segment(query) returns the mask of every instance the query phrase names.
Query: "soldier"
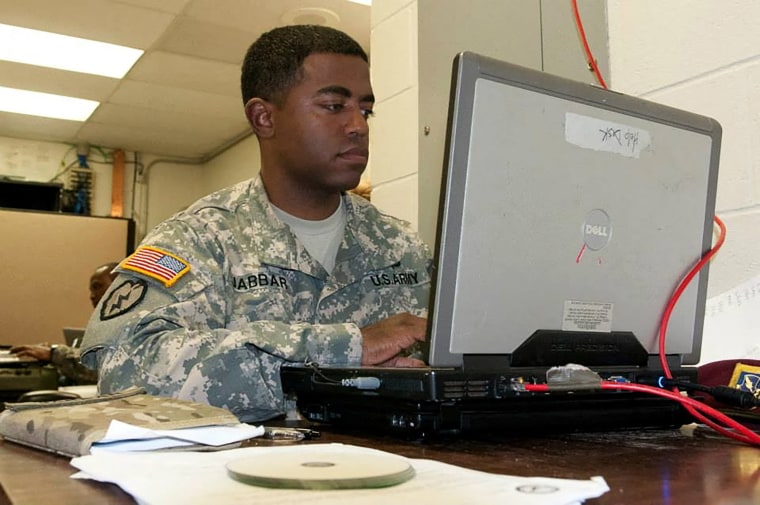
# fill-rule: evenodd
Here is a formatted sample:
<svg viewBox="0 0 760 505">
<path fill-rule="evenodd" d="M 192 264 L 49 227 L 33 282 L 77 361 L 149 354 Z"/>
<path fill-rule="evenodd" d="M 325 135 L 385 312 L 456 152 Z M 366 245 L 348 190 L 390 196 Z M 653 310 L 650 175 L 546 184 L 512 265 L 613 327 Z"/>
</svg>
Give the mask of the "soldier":
<svg viewBox="0 0 760 505">
<path fill-rule="evenodd" d="M 80 358 L 80 349 L 63 345 L 57 345 L 41 344 L 39 345 L 25 345 L 12 347 L 9 352 L 21 356 L 28 356 L 43 362 L 49 362 L 55 367 L 63 383 L 81 385 L 97 383 L 97 371 L 82 365 Z M 114 262 L 101 265 L 95 269 L 89 280 L 90 299 L 94 309 L 116 276 L 113 270 L 118 264 Z"/>
<path fill-rule="evenodd" d="M 341 31 L 319 26 L 287 26 L 264 33 L 248 50 L 242 68 L 241 83 L 245 114 L 260 144 L 261 168 L 258 176 L 208 196 L 154 228 L 136 251 L 116 268 L 119 274 L 88 326 L 83 345 L 82 361 L 99 369 L 99 392 L 110 393 L 136 384 L 152 394 L 204 402 L 229 409 L 245 422 L 263 421 L 286 412 L 279 373 L 282 363 L 318 363 L 322 365 L 423 366 L 405 352 L 425 337 L 431 261 L 429 250 L 406 223 L 382 213 L 366 200 L 348 192 L 358 185 L 368 159 L 368 121 L 374 105 L 367 55 L 355 41 Z"/>
</svg>

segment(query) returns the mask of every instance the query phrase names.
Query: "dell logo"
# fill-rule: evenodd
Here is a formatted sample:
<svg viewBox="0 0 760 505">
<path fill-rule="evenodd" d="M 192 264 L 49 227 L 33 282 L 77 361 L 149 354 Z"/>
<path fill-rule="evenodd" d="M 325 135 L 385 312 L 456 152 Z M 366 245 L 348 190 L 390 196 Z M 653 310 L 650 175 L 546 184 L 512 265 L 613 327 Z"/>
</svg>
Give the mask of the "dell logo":
<svg viewBox="0 0 760 505">
<path fill-rule="evenodd" d="M 596 208 L 590 211 L 587 215 L 581 229 L 585 246 L 590 250 L 597 251 L 602 249 L 608 245 L 612 235 L 612 224 L 609 216 L 604 210 Z"/>
<path fill-rule="evenodd" d="M 608 237 L 607 227 L 605 226 L 586 224 L 585 227 L 585 235 L 592 235 L 602 237 Z"/>
</svg>

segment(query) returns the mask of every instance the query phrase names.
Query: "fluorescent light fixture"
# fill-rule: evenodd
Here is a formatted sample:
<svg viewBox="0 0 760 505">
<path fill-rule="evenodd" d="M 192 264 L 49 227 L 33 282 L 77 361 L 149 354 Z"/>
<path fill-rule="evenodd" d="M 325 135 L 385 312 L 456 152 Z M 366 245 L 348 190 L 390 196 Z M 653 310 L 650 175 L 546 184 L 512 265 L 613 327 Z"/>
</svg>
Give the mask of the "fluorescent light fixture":
<svg viewBox="0 0 760 505">
<path fill-rule="evenodd" d="M 371 6 L 372 2 L 372 0 L 348 0 L 354 3 L 370 6 Z"/>
<path fill-rule="evenodd" d="M 9 88 L 0 86 L 0 111 L 75 121 L 84 121 L 92 114 L 100 103 L 95 101 L 45 93 Z"/>
<path fill-rule="evenodd" d="M 144 52 L 141 50 L 95 41 L 8 25 L 0 24 L 0 59 L 8 61 L 117 78 L 122 78 Z"/>
</svg>

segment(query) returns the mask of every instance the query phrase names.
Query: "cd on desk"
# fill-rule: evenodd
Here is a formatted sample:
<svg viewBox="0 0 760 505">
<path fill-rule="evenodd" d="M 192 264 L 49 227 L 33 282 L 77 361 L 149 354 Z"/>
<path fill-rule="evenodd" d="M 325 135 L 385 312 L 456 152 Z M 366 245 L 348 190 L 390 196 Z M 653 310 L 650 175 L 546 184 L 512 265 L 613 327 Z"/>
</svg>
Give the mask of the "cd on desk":
<svg viewBox="0 0 760 505">
<path fill-rule="evenodd" d="M 376 453 L 349 453 L 336 451 L 310 454 L 291 452 L 243 458 L 229 462 L 226 466 L 229 476 L 237 481 L 262 487 L 328 490 L 388 487 L 402 483 L 412 478 L 415 474 L 414 469 L 406 458 L 392 454 Z"/>
</svg>

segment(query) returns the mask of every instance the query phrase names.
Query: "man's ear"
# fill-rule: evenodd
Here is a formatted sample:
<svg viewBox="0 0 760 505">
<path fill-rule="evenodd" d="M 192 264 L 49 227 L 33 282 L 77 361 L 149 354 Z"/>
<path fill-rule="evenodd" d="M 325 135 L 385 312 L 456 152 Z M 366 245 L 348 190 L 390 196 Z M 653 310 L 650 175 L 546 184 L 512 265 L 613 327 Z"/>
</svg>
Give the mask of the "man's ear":
<svg viewBox="0 0 760 505">
<path fill-rule="evenodd" d="M 245 113 L 249 123 L 253 131 L 258 137 L 263 138 L 271 137 L 274 133 L 274 124 L 272 112 L 274 107 L 273 104 L 260 98 L 252 98 L 245 104 Z"/>
</svg>

